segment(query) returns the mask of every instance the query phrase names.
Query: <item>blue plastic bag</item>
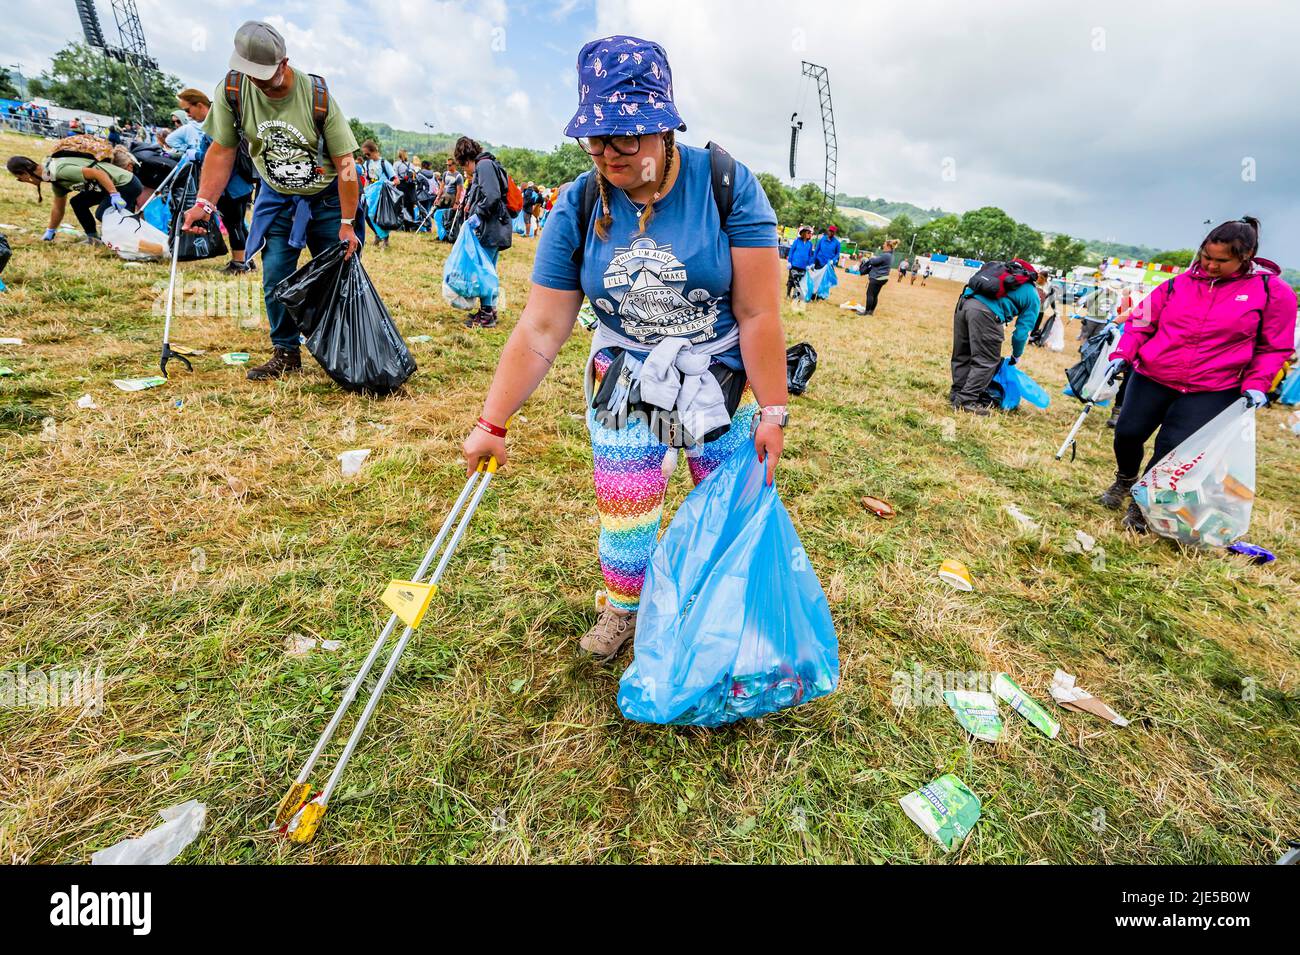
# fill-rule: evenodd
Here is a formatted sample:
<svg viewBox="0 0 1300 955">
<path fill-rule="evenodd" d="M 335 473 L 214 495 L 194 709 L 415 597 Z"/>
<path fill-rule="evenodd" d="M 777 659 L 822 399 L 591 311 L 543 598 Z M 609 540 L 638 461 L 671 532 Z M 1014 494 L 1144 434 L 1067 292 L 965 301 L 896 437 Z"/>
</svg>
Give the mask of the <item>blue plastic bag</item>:
<svg viewBox="0 0 1300 955">
<path fill-rule="evenodd" d="M 1300 404 L 1300 363 L 1294 366 L 1280 385 L 1278 403 L 1285 405 L 1295 405 Z"/>
<path fill-rule="evenodd" d="M 522 235 L 526 235 L 526 230 L 525 213 L 522 211 L 514 217 L 512 226 L 514 234 Z"/>
<path fill-rule="evenodd" d="M 1024 372 L 1004 358 L 992 381 L 1001 388 L 1002 394 L 1000 405 L 1003 410 L 1012 410 L 1018 407 L 1022 400 L 1040 408 L 1047 408 L 1050 404 L 1050 397 L 1047 391 Z"/>
<path fill-rule="evenodd" d="M 443 265 L 443 297 L 457 308 L 472 308 L 474 299 L 493 300 L 498 293 L 499 281 L 495 266 L 480 243 L 473 229 L 462 227 Z"/>
<path fill-rule="evenodd" d="M 447 210 L 446 208 L 439 208 L 433 214 L 433 220 L 436 225 L 437 233 L 437 237 L 439 241 L 445 239 L 446 231 L 444 221 Z"/>
<path fill-rule="evenodd" d="M 363 196 L 369 224 L 376 234 L 377 239 L 384 240 L 388 238 L 388 231 L 381 228 L 376 224 L 375 219 L 380 197 L 380 191 L 388 184 L 382 180 L 377 180 L 366 187 Z"/>
<path fill-rule="evenodd" d="M 656 547 L 645 581 L 634 643 L 634 659 L 621 678 L 617 702 L 625 718 L 650 723 L 716 726 L 802 704 L 833 692 L 839 680 L 838 644 L 826 597 L 774 485 L 765 484 L 765 465 L 757 459 L 751 443 L 745 442 L 685 499 Z"/>
</svg>

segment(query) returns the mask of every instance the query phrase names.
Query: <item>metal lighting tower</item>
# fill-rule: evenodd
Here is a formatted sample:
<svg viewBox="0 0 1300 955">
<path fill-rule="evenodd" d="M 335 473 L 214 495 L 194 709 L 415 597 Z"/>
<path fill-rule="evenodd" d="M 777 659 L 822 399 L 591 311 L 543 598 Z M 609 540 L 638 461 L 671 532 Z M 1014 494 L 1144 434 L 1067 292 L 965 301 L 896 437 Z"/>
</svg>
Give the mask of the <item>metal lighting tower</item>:
<svg viewBox="0 0 1300 955">
<path fill-rule="evenodd" d="M 825 158 L 823 210 L 835 211 L 836 204 L 837 144 L 827 67 L 802 60 L 802 75 L 815 79 L 817 83 L 822 119 L 825 147 Z"/>
<path fill-rule="evenodd" d="M 105 55 L 126 65 L 131 98 L 141 124 L 147 124 L 147 112 L 150 108 L 147 91 L 152 84 L 152 74 L 158 71 L 158 62 L 149 55 L 135 0 L 110 0 L 118 33 L 119 45 L 111 46 L 106 42 L 95 6 L 94 0 L 74 0 L 87 44 L 102 51 Z"/>
</svg>

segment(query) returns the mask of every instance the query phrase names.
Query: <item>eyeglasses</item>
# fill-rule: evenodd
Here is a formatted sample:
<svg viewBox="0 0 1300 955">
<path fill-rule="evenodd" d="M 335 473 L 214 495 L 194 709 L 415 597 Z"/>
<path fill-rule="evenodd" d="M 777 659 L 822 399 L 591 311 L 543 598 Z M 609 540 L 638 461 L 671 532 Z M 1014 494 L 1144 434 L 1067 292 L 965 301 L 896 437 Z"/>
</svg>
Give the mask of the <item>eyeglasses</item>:
<svg viewBox="0 0 1300 955">
<path fill-rule="evenodd" d="M 615 151 L 620 155 L 627 156 L 635 155 L 641 149 L 641 137 L 636 135 L 619 135 L 617 136 L 601 136 L 581 137 L 577 138 L 578 143 L 589 155 L 598 156 L 604 153 L 608 145 L 612 145 Z"/>
</svg>

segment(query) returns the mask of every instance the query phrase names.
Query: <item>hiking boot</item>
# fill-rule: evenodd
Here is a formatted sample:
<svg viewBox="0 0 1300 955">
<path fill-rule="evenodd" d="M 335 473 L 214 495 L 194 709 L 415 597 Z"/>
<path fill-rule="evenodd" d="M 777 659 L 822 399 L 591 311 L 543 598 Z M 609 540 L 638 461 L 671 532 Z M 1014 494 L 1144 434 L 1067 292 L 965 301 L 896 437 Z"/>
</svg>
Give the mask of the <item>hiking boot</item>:
<svg viewBox="0 0 1300 955">
<path fill-rule="evenodd" d="M 1130 476 L 1124 476 L 1118 470 L 1115 475 L 1114 483 L 1099 496 L 1098 502 L 1109 509 L 1119 509 L 1130 495 L 1131 489 L 1138 479 L 1138 475 Z"/>
<path fill-rule="evenodd" d="M 956 406 L 957 410 L 978 416 L 989 416 L 991 412 L 987 405 L 976 402 L 967 402 Z"/>
<path fill-rule="evenodd" d="M 1115 429 L 1119 420 L 1120 414 L 1120 410 L 1117 406 L 1113 411 L 1106 423 L 1106 427 L 1110 429 Z"/>
<path fill-rule="evenodd" d="M 1125 529 L 1130 530 L 1138 534 L 1146 534 L 1148 530 L 1147 520 L 1136 501 L 1130 501 L 1128 509 L 1122 520 L 1122 525 Z"/>
<path fill-rule="evenodd" d="M 296 348 L 291 350 L 275 347 L 272 357 L 265 363 L 250 369 L 247 373 L 247 379 L 254 381 L 277 379 L 287 374 L 300 372 L 302 368 L 300 351 Z"/>
<path fill-rule="evenodd" d="M 619 611 L 608 604 L 606 595 L 602 594 L 598 599 L 597 603 L 599 614 L 596 623 L 580 641 L 580 648 L 605 662 L 613 659 L 628 640 L 634 637 L 636 626 L 636 612 Z"/>
<path fill-rule="evenodd" d="M 228 275 L 239 275 L 255 271 L 255 265 L 251 262 L 239 262 L 231 260 L 223 268 L 219 270 L 219 274 Z"/>
<path fill-rule="evenodd" d="M 462 323 L 464 327 L 469 328 L 477 327 L 482 319 L 483 315 L 483 311 L 480 306 L 480 309 L 470 314 Z"/>
</svg>

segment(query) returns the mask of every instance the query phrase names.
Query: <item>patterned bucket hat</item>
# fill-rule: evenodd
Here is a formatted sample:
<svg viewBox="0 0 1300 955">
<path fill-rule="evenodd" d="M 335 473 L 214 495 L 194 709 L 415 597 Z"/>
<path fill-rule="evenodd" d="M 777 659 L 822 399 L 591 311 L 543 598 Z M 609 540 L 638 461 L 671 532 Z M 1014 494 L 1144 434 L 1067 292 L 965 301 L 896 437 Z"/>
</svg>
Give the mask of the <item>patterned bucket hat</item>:
<svg viewBox="0 0 1300 955">
<path fill-rule="evenodd" d="M 577 110 L 565 129 L 565 135 L 571 137 L 606 135 L 636 135 L 687 129 L 674 105 L 671 73 L 665 50 L 656 43 L 633 37 L 618 35 L 588 42 L 580 51 L 577 62 L 579 101 Z"/>
</svg>

